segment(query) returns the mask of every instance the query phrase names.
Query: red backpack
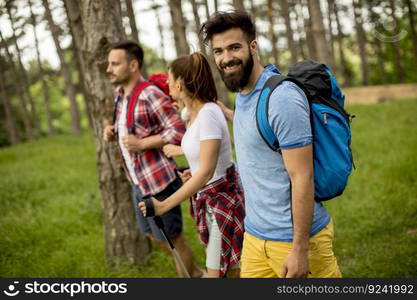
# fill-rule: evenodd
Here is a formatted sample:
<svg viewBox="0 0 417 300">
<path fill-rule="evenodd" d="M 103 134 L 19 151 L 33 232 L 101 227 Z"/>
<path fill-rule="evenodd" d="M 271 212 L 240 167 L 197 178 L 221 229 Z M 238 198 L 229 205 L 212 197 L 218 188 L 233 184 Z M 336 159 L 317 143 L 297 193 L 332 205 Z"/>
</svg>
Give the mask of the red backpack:
<svg viewBox="0 0 417 300">
<path fill-rule="evenodd" d="M 176 101 L 169 95 L 169 87 L 167 83 L 168 75 L 163 73 L 156 73 L 158 74 L 153 74 L 149 76 L 148 80 L 143 82 L 135 87 L 132 93 L 132 95 L 128 104 L 127 117 L 127 124 L 128 133 L 130 134 L 134 133 L 134 109 L 138 100 L 138 97 L 144 88 L 150 85 L 155 85 L 165 94 L 170 98 L 170 102 L 173 103 Z M 115 105 L 115 109 L 113 119 L 113 125 L 116 120 L 116 109 L 118 104 L 118 100 Z"/>
</svg>

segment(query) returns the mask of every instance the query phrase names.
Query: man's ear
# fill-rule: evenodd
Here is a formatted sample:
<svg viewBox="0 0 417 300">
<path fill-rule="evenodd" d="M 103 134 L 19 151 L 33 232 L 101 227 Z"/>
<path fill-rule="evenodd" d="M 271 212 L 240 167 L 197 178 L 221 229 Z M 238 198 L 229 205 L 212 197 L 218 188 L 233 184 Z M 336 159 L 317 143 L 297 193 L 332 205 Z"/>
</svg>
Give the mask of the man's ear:
<svg viewBox="0 0 417 300">
<path fill-rule="evenodd" d="M 249 45 L 250 49 L 250 53 L 253 55 L 255 55 L 257 53 L 258 49 L 258 45 L 257 40 L 253 40 Z"/>
<path fill-rule="evenodd" d="M 134 72 L 136 70 L 140 71 L 140 69 L 138 61 L 136 59 L 132 59 L 129 64 L 129 67 L 130 71 Z"/>
</svg>

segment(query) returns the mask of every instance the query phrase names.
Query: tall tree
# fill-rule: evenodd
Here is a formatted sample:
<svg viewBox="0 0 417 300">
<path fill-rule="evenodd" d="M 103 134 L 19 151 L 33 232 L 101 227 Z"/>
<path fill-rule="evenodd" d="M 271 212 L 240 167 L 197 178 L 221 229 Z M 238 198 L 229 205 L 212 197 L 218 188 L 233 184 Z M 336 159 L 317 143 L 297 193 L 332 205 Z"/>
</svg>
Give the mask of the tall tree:
<svg viewBox="0 0 417 300">
<path fill-rule="evenodd" d="M 223 102 L 227 106 L 229 106 L 229 92 L 226 87 L 220 75 L 215 62 L 212 55 L 205 51 L 213 76 L 218 94 L 219 100 Z M 203 44 L 202 38 L 199 34 L 200 29 L 201 25 L 200 19 L 198 14 L 197 3 L 196 1 L 192 0 L 192 4 L 196 6 L 194 10 L 193 8 L 196 25 L 196 30 L 200 43 Z M 204 1 L 206 17 L 208 20 L 210 16 L 209 14 L 208 5 L 207 1 Z M 203 46 L 205 50 L 205 45 L 203 45 Z"/>
<path fill-rule="evenodd" d="M 323 16 L 320 8 L 320 4 L 319 0 L 308 0 L 308 7 L 312 28 L 312 33 L 314 37 L 315 46 L 317 58 L 320 61 L 325 63 L 329 65 L 331 70 L 334 70 L 334 62 L 331 55 L 326 38 L 326 34 L 325 29 L 323 22 Z"/>
<path fill-rule="evenodd" d="M 376 46 L 374 48 L 377 58 L 377 69 L 379 77 L 379 82 L 377 83 L 383 84 L 387 84 L 387 73 L 385 67 L 384 48 L 378 35 L 374 34 L 373 37 L 372 44 Z M 381 29 L 382 25 L 380 22 L 381 17 L 379 13 L 375 11 L 375 7 L 380 7 L 375 5 L 375 1 L 366 1 L 366 7 L 369 14 L 369 22 L 375 26 L 375 30 L 379 32 Z"/>
<path fill-rule="evenodd" d="M 126 6 L 126 10 L 129 21 L 129 24 L 131 29 L 131 33 L 133 40 L 140 44 L 141 44 L 139 36 L 140 36 L 138 28 L 136 24 L 136 20 L 133 5 L 133 0 L 125 0 Z M 147 75 L 147 68 L 145 63 L 143 63 L 141 67 L 141 71 L 146 77 Z"/>
<path fill-rule="evenodd" d="M 335 6 L 331 3 L 335 1 L 333 0 L 328 0 L 327 3 L 327 10 L 328 30 L 328 36 L 329 36 L 328 40 L 330 44 L 330 50 L 332 58 L 334 63 L 335 71 L 337 70 L 337 65 L 335 59 L 335 49 L 334 44 L 333 25 L 334 7 Z"/>
<path fill-rule="evenodd" d="M 157 21 L 157 27 L 159 32 L 160 38 L 160 56 L 164 64 L 165 65 L 166 65 L 165 54 L 165 42 L 163 26 L 161 20 L 160 12 L 161 6 L 153 1 L 152 2 L 151 9 L 152 9 L 155 15 L 155 17 Z"/>
<path fill-rule="evenodd" d="M 233 0 L 233 5 L 235 8 L 235 9 L 244 11 L 245 10 L 244 1 L 245 0 Z"/>
<path fill-rule="evenodd" d="M 50 98 L 49 88 L 46 79 L 46 74 L 42 64 L 40 56 L 38 34 L 37 36 L 36 26 L 38 23 L 32 7 L 32 1 L 28 0 L 28 6 L 30 11 L 31 17 L 31 22 L 33 30 L 33 34 L 35 43 L 35 47 L 37 56 L 37 60 L 39 72 L 38 78 L 40 79 L 42 85 L 42 89 L 44 101 L 45 111 L 47 122 L 48 134 L 51 135 L 55 134 L 55 129 L 53 124 L 52 111 L 51 107 Z"/>
<path fill-rule="evenodd" d="M 401 84 L 405 81 L 405 72 L 402 61 L 402 56 L 401 49 L 399 41 L 393 41 L 392 44 L 393 49 L 394 53 L 394 63 L 397 75 L 396 77 Z M 389 0 L 389 4 L 391 11 L 391 17 L 394 23 L 398 26 L 399 24 L 398 19 L 396 16 L 396 6 L 394 2 L 394 0 Z"/>
<path fill-rule="evenodd" d="M 341 18 L 338 5 L 337 4 L 334 0 L 329 0 L 329 6 L 333 7 L 332 11 L 333 10 L 337 27 L 337 38 L 339 54 L 340 65 L 340 70 L 342 73 L 344 81 L 342 85 L 347 86 L 351 85 L 351 78 L 350 74 L 348 70 L 347 64 L 345 56 L 345 47 L 343 41 L 344 34 L 343 33 L 342 26 L 340 20 Z"/>
<path fill-rule="evenodd" d="M 176 50 L 178 56 L 187 54 L 190 52 L 186 37 L 186 22 L 183 16 L 182 9 L 181 0 L 169 0 L 168 2 L 169 4 L 173 30 Z"/>
<path fill-rule="evenodd" d="M 10 102 L 10 97 L 7 95 L 6 90 L 6 86 L 3 72 L 0 72 L 0 96 L 3 106 L 5 114 L 6 123 L 6 127 L 8 132 L 9 138 L 11 145 L 15 145 L 15 144 L 19 143 L 20 139 L 18 133 L 16 124 L 16 120 L 14 116 L 12 106 Z"/>
<path fill-rule="evenodd" d="M 39 119 L 37 113 L 36 105 L 31 94 L 30 89 L 30 84 L 26 70 L 22 63 L 21 50 L 18 44 L 18 39 L 16 34 L 17 30 L 15 20 L 17 9 L 14 5 L 16 1 L 8 0 L 6 3 L 6 9 L 12 29 L 12 33 L 14 44 L 16 50 L 18 67 L 17 69 L 22 79 L 21 81 L 22 85 L 22 89 L 25 98 L 30 107 L 30 122 L 33 127 L 33 131 L 35 136 L 40 136 L 40 130 Z M 14 13 L 12 10 L 14 8 Z"/>
<path fill-rule="evenodd" d="M 80 50 L 83 56 L 83 64 L 86 70 L 85 77 L 88 89 L 91 95 L 91 111 L 93 117 L 97 148 L 97 162 L 99 178 L 99 184 L 103 201 L 103 215 L 106 255 L 108 262 L 116 265 L 123 262 L 134 263 L 142 262 L 150 250 L 146 237 L 137 230 L 135 216 L 130 195 L 130 186 L 125 177 L 120 160 L 116 160 L 117 146 L 113 143 L 105 143 L 102 138 L 104 127 L 112 118 L 114 104 L 113 97 L 113 91 L 109 84 L 105 71 L 107 66 L 107 53 L 111 44 L 125 38 L 125 33 L 121 21 L 121 9 L 119 1 L 107 0 L 76 0 L 79 4 L 84 33 L 83 43 Z"/>
<path fill-rule="evenodd" d="M 297 61 L 298 54 L 297 53 L 297 48 L 295 45 L 294 39 L 293 38 L 294 34 L 291 25 L 291 21 L 289 12 L 289 8 L 288 1 L 286 0 L 280 0 L 280 7 L 281 15 L 283 18 L 285 22 L 286 30 L 286 36 L 289 52 L 290 50 L 291 60 L 291 65 L 294 65 Z"/>
<path fill-rule="evenodd" d="M 412 4 L 411 0 L 405 0 L 408 11 L 408 16 L 410 29 L 414 52 L 415 61 L 417 61 L 417 39 L 416 26 L 414 16 L 415 12 L 413 8 L 413 4 Z"/>
<path fill-rule="evenodd" d="M 309 49 L 305 50 L 306 46 L 306 27 L 304 23 L 304 17 L 302 11 L 302 5 L 301 1 L 297 0 L 299 1 L 294 1 L 290 2 L 292 10 L 294 11 L 296 20 L 297 27 L 296 31 L 298 35 L 298 44 L 297 44 L 299 52 L 303 60 L 307 59 L 307 55 L 306 53 Z"/>
<path fill-rule="evenodd" d="M 275 19 L 274 21 L 275 13 L 275 9 L 272 0 L 268 0 L 267 3 L 267 11 L 269 34 L 271 40 L 272 52 L 273 60 L 274 64 L 278 66 L 279 64 L 279 55 L 277 45 L 277 36 L 275 30 Z"/>
<path fill-rule="evenodd" d="M 5 50 L 9 64 L 11 68 L 13 79 L 14 84 L 17 92 L 20 103 L 18 108 L 22 117 L 25 130 L 25 137 L 29 140 L 33 139 L 33 133 L 31 124 L 30 119 L 30 115 L 28 110 L 28 106 L 24 92 L 22 88 L 23 84 L 21 80 L 21 77 L 15 66 L 13 57 L 8 48 L 8 44 L 0 31 L 0 38 L 2 46 Z"/>
<path fill-rule="evenodd" d="M 361 63 L 362 79 L 362 85 L 369 85 L 369 72 L 366 48 L 367 39 L 363 28 L 362 11 L 362 7 L 360 1 L 356 0 L 352 0 L 353 6 L 354 16 L 354 20 L 357 38 L 359 47 L 359 51 Z"/>
<path fill-rule="evenodd" d="M 90 104 L 89 93 L 86 87 L 85 80 L 84 76 L 85 70 L 82 63 L 82 55 L 80 51 L 78 51 L 83 41 L 84 34 L 82 25 L 81 16 L 77 1 L 64 0 L 64 7 L 66 12 L 72 39 L 72 48 L 76 66 L 79 75 L 78 77 L 79 85 L 81 88 L 88 119 L 89 127 L 93 130 L 94 123 L 92 120 Z"/>
<path fill-rule="evenodd" d="M 76 90 L 73 81 L 70 67 L 65 58 L 64 52 L 60 45 L 59 36 L 60 29 L 55 23 L 52 17 L 51 11 L 49 5 L 48 0 L 42 0 L 42 3 L 45 10 L 45 17 L 48 23 L 60 62 L 61 68 L 61 73 L 64 79 L 66 93 L 69 99 L 70 103 L 70 108 L 72 123 L 72 133 L 75 135 L 81 135 L 80 115 L 79 108 L 76 98 Z"/>
<path fill-rule="evenodd" d="M 304 8 L 307 4 L 305 3 L 309 1 L 303 0 L 298 0 L 300 8 L 301 13 L 303 17 L 304 31 L 305 31 L 306 41 L 308 52 L 308 58 L 318 60 L 318 58 L 316 46 L 315 41 L 312 30 L 311 16 L 310 15 L 306 16 L 304 12 Z"/>
</svg>

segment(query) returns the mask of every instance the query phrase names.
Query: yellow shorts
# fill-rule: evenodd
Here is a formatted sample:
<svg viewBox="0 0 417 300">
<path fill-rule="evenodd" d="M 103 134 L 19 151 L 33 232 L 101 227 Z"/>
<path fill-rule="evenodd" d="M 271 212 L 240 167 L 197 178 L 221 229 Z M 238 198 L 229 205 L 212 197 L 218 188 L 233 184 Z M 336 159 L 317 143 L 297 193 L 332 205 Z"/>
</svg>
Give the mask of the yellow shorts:
<svg viewBox="0 0 417 300">
<path fill-rule="evenodd" d="M 279 278 L 283 267 L 283 262 L 290 252 L 292 248 L 292 242 L 268 241 L 262 240 L 245 232 L 241 260 L 241 278 Z M 331 220 L 326 227 L 309 239 L 309 245 L 308 253 L 309 261 L 309 269 L 310 273 L 308 277 L 315 278 L 340 278 L 342 276 L 332 249 L 333 233 L 333 224 Z"/>
</svg>

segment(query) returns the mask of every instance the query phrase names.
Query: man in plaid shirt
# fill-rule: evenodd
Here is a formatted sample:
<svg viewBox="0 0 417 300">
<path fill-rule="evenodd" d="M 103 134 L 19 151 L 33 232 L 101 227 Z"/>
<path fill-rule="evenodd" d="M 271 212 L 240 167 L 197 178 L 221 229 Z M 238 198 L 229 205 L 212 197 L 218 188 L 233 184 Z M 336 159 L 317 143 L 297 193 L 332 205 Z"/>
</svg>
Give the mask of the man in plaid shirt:
<svg viewBox="0 0 417 300">
<path fill-rule="evenodd" d="M 148 85 L 140 92 L 134 111 L 134 124 L 132 133 L 128 133 L 127 118 L 128 104 L 135 88 L 145 80 L 142 75 L 140 69 L 143 62 L 143 50 L 137 43 L 130 41 L 122 41 L 112 45 L 108 58 L 108 65 L 107 70 L 111 83 L 118 85 L 115 112 L 115 121 L 113 125 L 106 126 L 103 134 L 106 141 L 116 140 L 123 158 L 125 171 L 128 179 L 132 185 L 134 206 L 139 229 L 158 242 L 168 251 L 165 239 L 152 219 L 143 216 L 138 207 L 138 203 L 145 197 L 152 196 L 162 201 L 181 187 L 182 183 L 175 172 L 176 164 L 172 159 L 165 156 L 161 149 L 166 144 L 179 144 L 185 131 L 185 127 L 167 95 L 155 85 Z M 181 208 L 178 206 L 161 216 L 168 235 L 174 244 L 192 277 L 198 277 L 202 275 L 202 271 L 194 263 L 191 250 L 182 232 L 182 221 Z M 185 276 L 177 265 L 177 271 L 180 277 Z"/>
</svg>

